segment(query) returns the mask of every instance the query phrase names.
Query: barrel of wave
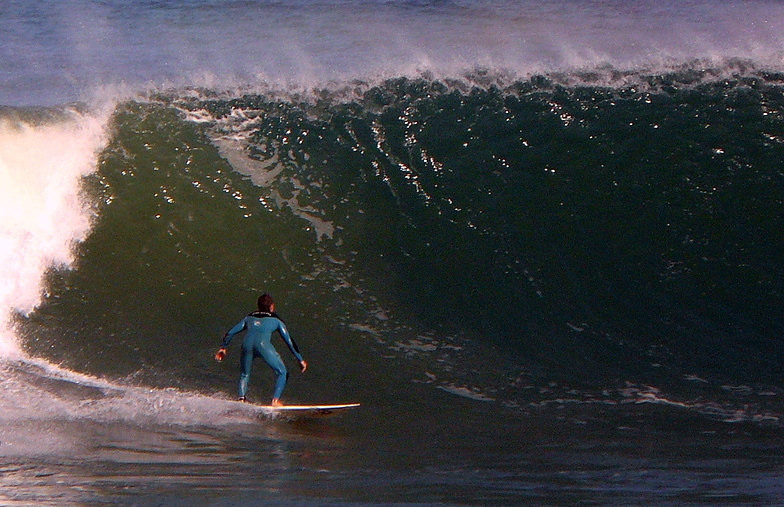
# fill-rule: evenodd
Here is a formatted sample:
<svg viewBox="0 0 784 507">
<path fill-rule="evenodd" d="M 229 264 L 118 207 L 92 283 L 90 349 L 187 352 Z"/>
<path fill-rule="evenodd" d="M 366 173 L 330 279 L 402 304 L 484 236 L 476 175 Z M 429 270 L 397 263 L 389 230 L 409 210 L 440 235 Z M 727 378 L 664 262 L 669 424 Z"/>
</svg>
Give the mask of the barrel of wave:
<svg viewBox="0 0 784 507">
<path fill-rule="evenodd" d="M 12 326 L 13 312 L 30 313 L 41 301 L 43 291 L 42 278 L 49 267 L 67 267 L 72 264 L 75 243 L 83 240 L 90 230 L 90 209 L 80 196 L 80 185 L 83 177 L 97 170 L 97 156 L 106 143 L 105 128 L 109 113 L 82 113 L 70 110 L 62 110 L 47 116 L 17 110 L 4 113 L 0 119 L 0 359 L 17 359 L 22 353 Z"/>
</svg>

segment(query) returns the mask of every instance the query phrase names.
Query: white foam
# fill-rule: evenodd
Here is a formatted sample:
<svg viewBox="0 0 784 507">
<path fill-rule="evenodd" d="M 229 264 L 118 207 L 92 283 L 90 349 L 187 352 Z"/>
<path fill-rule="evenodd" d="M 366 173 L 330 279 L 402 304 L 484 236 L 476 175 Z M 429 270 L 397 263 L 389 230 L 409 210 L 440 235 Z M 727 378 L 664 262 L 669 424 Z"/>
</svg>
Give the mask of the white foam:
<svg viewBox="0 0 784 507">
<path fill-rule="evenodd" d="M 90 208 L 80 197 L 80 185 L 82 177 L 95 171 L 97 154 L 105 142 L 104 127 L 108 114 L 86 115 L 73 112 L 68 119 L 36 125 L 13 120 L 0 120 L 0 358 L 12 358 L 20 356 L 20 349 L 11 327 L 11 314 L 15 311 L 27 314 L 40 303 L 43 289 L 42 278 L 48 268 L 55 266 L 69 266 L 73 261 L 73 244 L 84 239 L 90 227 Z"/>
<path fill-rule="evenodd" d="M 0 363 L 0 456 L 62 456 L 91 455 L 97 452 L 112 459 L 150 459 L 145 450 L 149 446 L 160 449 L 167 437 L 154 428 L 167 427 L 166 435 L 173 425 L 180 428 L 226 427 L 249 424 L 257 428 L 260 420 L 272 418 L 258 406 L 174 389 L 159 389 L 122 385 L 64 369 L 42 360 L 29 358 L 17 361 L 5 360 Z M 172 457 L 182 450 L 175 432 Z"/>
<path fill-rule="evenodd" d="M 152 388 L 126 385 L 64 369 L 41 359 L 29 358 L 19 361 L 5 361 L 0 366 L 0 426 L 35 421 L 86 421 L 102 423 L 169 424 L 183 426 L 228 425 L 255 422 L 262 416 L 256 406 L 243 404 L 224 398 L 170 388 Z"/>
</svg>

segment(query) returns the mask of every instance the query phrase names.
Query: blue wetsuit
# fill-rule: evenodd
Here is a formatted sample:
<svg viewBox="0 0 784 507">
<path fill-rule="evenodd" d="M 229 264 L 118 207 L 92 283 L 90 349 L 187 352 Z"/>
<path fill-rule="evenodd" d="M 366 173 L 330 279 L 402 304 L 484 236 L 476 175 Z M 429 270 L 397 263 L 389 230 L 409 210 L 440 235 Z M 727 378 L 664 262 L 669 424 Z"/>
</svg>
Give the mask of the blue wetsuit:
<svg viewBox="0 0 784 507">
<path fill-rule="evenodd" d="M 297 360 L 301 362 L 303 358 L 296 345 L 291 338 L 285 325 L 274 313 L 260 312 L 254 312 L 246 317 L 226 333 L 223 340 L 222 348 L 227 348 L 235 335 L 243 331 L 247 330 L 242 346 L 242 350 L 240 362 L 241 372 L 239 386 L 239 397 L 246 397 L 253 359 L 257 357 L 262 357 L 277 375 L 277 379 L 273 399 L 279 399 L 287 382 L 288 374 L 286 367 L 277 351 L 271 343 L 272 334 L 277 330 Z"/>
</svg>

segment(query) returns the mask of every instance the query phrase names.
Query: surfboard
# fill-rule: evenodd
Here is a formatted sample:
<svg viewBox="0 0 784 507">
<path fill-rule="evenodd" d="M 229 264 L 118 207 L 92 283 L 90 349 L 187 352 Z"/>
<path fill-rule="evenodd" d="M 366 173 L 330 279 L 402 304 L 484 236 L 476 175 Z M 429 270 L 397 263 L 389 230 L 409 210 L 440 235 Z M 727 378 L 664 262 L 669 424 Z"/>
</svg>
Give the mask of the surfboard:
<svg viewBox="0 0 784 507">
<path fill-rule="evenodd" d="M 266 414 L 291 419 L 332 417 L 346 411 L 346 410 L 359 407 L 361 403 L 351 403 L 347 404 L 321 405 L 286 405 L 278 407 L 269 405 L 255 405 Z"/>
</svg>

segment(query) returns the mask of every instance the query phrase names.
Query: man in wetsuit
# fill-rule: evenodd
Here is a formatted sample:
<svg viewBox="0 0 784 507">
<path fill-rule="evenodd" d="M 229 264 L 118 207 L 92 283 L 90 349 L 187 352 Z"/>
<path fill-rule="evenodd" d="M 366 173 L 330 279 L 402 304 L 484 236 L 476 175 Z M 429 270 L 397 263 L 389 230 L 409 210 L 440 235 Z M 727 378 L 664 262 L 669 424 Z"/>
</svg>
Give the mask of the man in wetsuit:
<svg viewBox="0 0 784 507">
<path fill-rule="evenodd" d="M 306 372 L 307 364 L 290 336 L 285 325 L 274 312 L 274 301 L 268 294 L 264 294 L 258 298 L 258 312 L 251 313 L 226 333 L 221 347 L 215 356 L 216 361 L 221 361 L 225 358 L 227 349 L 234 336 L 242 331 L 247 330 L 242 346 L 241 365 L 241 372 L 239 384 L 239 400 L 245 402 L 253 359 L 257 357 L 262 357 L 278 376 L 271 405 L 276 406 L 282 406 L 280 398 L 288 378 L 288 372 L 279 354 L 271 343 L 272 334 L 277 330 L 299 363 L 302 372 Z"/>
</svg>

